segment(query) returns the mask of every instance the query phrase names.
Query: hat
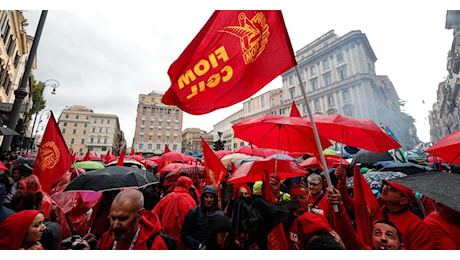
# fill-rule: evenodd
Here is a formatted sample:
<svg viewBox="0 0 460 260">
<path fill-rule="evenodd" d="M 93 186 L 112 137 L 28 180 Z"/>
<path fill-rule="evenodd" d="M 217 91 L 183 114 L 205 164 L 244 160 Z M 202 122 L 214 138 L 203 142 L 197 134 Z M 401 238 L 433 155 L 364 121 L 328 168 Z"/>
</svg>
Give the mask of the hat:
<svg viewBox="0 0 460 260">
<path fill-rule="evenodd" d="M 408 199 L 409 203 L 411 203 L 415 202 L 415 193 L 410 189 L 397 183 L 390 181 L 386 180 L 382 180 L 382 184 L 390 186 L 400 191 L 403 195 L 405 197 Z"/>
<path fill-rule="evenodd" d="M 313 173 L 311 174 L 309 174 L 307 178 L 307 181 L 315 184 L 319 184 L 323 181 L 321 176 L 317 174 Z"/>
<path fill-rule="evenodd" d="M 303 241 L 307 240 L 310 236 L 314 234 L 319 232 L 323 232 L 327 233 L 331 231 L 332 231 L 332 229 L 328 223 L 326 218 L 322 215 L 316 215 L 310 212 L 306 212 L 300 216 L 298 219 L 299 229 L 300 240 Z"/>
</svg>

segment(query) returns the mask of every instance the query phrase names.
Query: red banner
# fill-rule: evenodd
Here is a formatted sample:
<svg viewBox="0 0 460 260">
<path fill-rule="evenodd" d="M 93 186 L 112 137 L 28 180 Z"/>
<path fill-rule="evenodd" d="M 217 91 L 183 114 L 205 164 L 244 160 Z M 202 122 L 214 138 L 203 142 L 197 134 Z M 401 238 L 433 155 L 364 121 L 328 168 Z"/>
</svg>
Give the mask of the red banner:
<svg viewBox="0 0 460 260">
<path fill-rule="evenodd" d="M 53 184 L 55 184 L 62 176 L 65 172 L 69 170 L 72 163 L 72 158 L 70 154 L 58 125 L 55 120 L 52 111 L 40 145 L 34 165 L 33 173 L 39 177 L 40 183 L 44 192 L 49 193 Z"/>
<path fill-rule="evenodd" d="M 169 67 L 168 74 L 172 84 L 161 100 L 163 104 L 170 105 L 175 105 L 185 112 L 196 115 L 206 114 L 215 110 L 233 105 L 250 97 L 279 75 L 297 64 L 295 58 L 282 14 L 280 10 L 221 10 L 215 12 L 201 30 L 175 62 Z"/>
<path fill-rule="evenodd" d="M 203 157 L 205 161 L 205 174 L 206 176 L 205 181 L 206 185 L 213 185 L 216 190 L 219 191 L 219 187 L 223 179 L 227 175 L 227 171 L 225 167 L 202 137 L 201 136 L 203 152 Z"/>
</svg>

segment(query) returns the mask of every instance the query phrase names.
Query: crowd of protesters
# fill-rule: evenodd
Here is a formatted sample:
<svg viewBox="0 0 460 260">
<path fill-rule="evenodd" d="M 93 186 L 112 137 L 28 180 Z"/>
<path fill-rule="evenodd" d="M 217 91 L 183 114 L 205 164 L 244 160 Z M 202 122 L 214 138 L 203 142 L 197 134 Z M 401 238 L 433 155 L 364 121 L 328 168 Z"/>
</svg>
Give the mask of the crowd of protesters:
<svg viewBox="0 0 460 260">
<path fill-rule="evenodd" d="M 360 227 L 356 223 L 355 208 L 360 206 L 350 190 L 346 188 L 345 182 L 352 170 L 339 165 L 332 174 L 334 187 L 327 187 L 325 177 L 316 171 L 302 177 L 280 180 L 279 176 L 272 175 L 269 180 L 251 183 L 232 184 L 226 181 L 232 170 L 219 187 L 202 184 L 184 174 L 174 182 L 164 187 L 164 179 L 159 177 L 158 169 L 151 166 L 148 170 L 161 179 L 160 183 L 137 189 L 123 189 L 100 192 L 91 195 L 74 192 L 64 192 L 63 188 L 85 170 L 72 168 L 56 183 L 50 193 L 42 192 L 39 179 L 33 174 L 33 167 L 24 163 L 16 164 L 9 158 L 2 160 L 9 168 L 0 174 L 0 250 L 37 249 L 91 249 L 112 250 L 153 249 L 164 250 L 271 249 L 270 240 L 284 241 L 287 249 L 324 249 L 328 250 L 345 249 L 355 250 L 370 249 L 448 250 L 460 248 L 460 213 L 436 201 L 424 197 L 423 215 L 413 211 L 412 205 L 418 200 L 413 191 L 397 183 L 385 180 L 378 201 L 378 210 L 368 215 L 369 239 L 360 235 Z M 271 200 L 267 200 L 267 192 L 270 193 Z"/>
</svg>

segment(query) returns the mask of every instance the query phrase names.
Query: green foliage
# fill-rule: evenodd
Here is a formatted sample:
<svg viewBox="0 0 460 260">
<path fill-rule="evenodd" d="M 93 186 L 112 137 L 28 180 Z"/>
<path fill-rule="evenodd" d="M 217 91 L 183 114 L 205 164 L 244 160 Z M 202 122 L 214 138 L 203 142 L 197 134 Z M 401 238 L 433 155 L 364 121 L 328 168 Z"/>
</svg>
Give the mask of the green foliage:
<svg viewBox="0 0 460 260">
<path fill-rule="evenodd" d="M 31 119 L 32 115 L 43 110 L 46 106 L 46 100 L 44 100 L 43 96 L 43 92 L 45 88 L 45 83 L 40 81 L 37 82 L 34 75 L 30 74 L 31 79 L 32 83 L 32 90 L 31 96 L 33 103 L 33 105 L 27 117 L 27 121 L 28 123 Z"/>
</svg>

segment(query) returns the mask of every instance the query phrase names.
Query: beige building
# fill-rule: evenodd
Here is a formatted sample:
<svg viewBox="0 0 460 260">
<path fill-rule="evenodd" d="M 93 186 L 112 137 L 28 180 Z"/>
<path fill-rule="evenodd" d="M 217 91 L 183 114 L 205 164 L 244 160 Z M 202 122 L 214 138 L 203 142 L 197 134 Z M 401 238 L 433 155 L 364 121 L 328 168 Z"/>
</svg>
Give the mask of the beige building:
<svg viewBox="0 0 460 260">
<path fill-rule="evenodd" d="M 59 116 L 58 123 L 66 143 L 69 149 L 79 155 L 84 155 L 88 150 L 96 153 L 99 155 L 105 155 L 109 150 L 113 152 L 114 155 L 119 155 L 122 150 L 126 149 L 126 142 L 123 133 L 120 128 L 118 116 L 111 114 L 94 113 L 92 109 L 87 108 L 83 106 L 72 106 L 72 107 L 64 109 Z"/>
<path fill-rule="evenodd" d="M 448 51 L 446 67 L 447 71 L 447 77 L 443 82 L 439 83 L 437 93 L 437 101 L 432 105 L 432 109 L 429 113 L 430 135 L 430 140 L 434 143 L 446 136 L 460 129 L 460 47 L 460 10 L 448 10 L 446 16 L 446 22 L 445 29 L 453 29 L 453 39 L 451 49 Z"/>
<path fill-rule="evenodd" d="M 161 101 L 163 94 L 157 91 L 153 91 L 148 94 L 140 94 L 138 103 L 136 121 L 136 126 L 134 135 L 132 148 L 137 152 L 141 152 L 142 155 L 147 158 L 154 155 L 160 155 L 164 153 L 165 149 L 165 145 L 167 145 L 171 151 L 176 151 L 180 152 L 182 149 L 182 135 L 183 113 L 180 109 L 175 106 L 170 106 L 162 104 Z"/>
<path fill-rule="evenodd" d="M 199 157 L 202 153 L 203 150 L 201 136 L 204 140 L 212 149 L 213 135 L 208 133 L 205 131 L 198 128 L 186 128 L 182 133 L 182 148 L 181 152 L 186 154 L 189 155 L 193 155 Z"/>
<path fill-rule="evenodd" d="M 20 86 L 31 47 L 33 42 L 33 38 L 27 35 L 24 28 L 27 24 L 27 20 L 24 17 L 21 11 L 16 11 L 0 10 L 0 84 L 0 124 L 6 126 L 9 120 L 9 112 L 11 112 L 15 98 L 14 91 L 18 89 Z M 31 86 L 27 85 L 28 94 L 24 99 L 20 111 L 18 123 L 24 122 L 25 117 L 24 113 L 27 113 L 33 105 L 31 101 L 30 90 Z M 1 143 L 3 136 L 0 136 L 0 143 Z M 31 69 L 35 69 L 34 65 Z"/>
</svg>

